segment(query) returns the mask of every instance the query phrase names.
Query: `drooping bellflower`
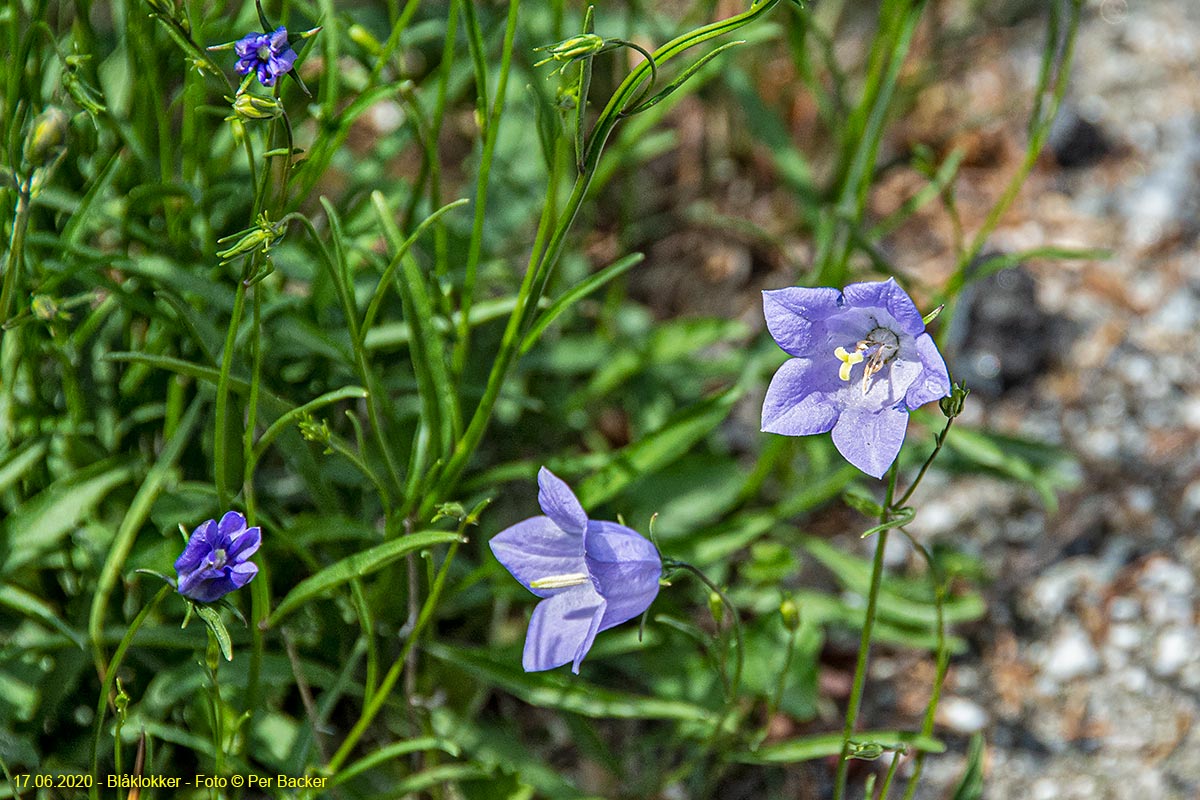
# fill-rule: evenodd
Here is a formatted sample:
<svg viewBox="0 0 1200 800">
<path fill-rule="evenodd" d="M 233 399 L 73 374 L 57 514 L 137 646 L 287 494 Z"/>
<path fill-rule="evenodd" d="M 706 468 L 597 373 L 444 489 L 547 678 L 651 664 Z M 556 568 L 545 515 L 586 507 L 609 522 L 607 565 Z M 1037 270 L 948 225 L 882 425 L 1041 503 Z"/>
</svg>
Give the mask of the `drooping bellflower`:
<svg viewBox="0 0 1200 800">
<path fill-rule="evenodd" d="M 192 600 L 207 603 L 213 602 L 250 582 L 258 572 L 258 566 L 248 560 L 261 545 L 261 532 L 258 526 L 247 528 L 245 518 L 239 513 L 230 510 L 218 522 L 210 519 L 198 526 L 192 534 L 182 554 L 175 563 L 178 580 L 177 588 L 180 594 Z"/>
<path fill-rule="evenodd" d="M 234 49 L 238 59 L 235 69 L 238 74 L 244 75 L 256 70 L 258 79 L 263 86 L 272 87 L 278 78 L 291 70 L 298 55 L 289 45 L 286 27 L 281 26 L 270 33 L 251 32 L 234 44 Z"/>
<path fill-rule="evenodd" d="M 834 445 L 849 462 L 869 475 L 882 478 L 897 456 L 904 439 L 910 410 L 950 394 L 948 369 L 912 300 L 893 278 L 883 282 L 855 283 L 842 289 L 794 287 L 764 292 L 764 312 L 771 337 L 792 357 L 782 365 L 770 383 L 762 409 L 762 431 L 798 436 L 832 431 Z"/>
<path fill-rule="evenodd" d="M 575 495 L 563 481 L 543 467 L 538 474 L 539 504 L 544 514 L 520 522 L 491 538 L 490 546 L 497 559 L 523 586 L 542 599 L 535 608 L 528 628 L 523 657 L 525 671 L 543 671 L 571 662 L 575 674 L 598 633 L 642 614 L 656 597 L 662 568 L 661 557 L 652 543 L 636 531 L 614 522 L 589 520 Z"/>
</svg>

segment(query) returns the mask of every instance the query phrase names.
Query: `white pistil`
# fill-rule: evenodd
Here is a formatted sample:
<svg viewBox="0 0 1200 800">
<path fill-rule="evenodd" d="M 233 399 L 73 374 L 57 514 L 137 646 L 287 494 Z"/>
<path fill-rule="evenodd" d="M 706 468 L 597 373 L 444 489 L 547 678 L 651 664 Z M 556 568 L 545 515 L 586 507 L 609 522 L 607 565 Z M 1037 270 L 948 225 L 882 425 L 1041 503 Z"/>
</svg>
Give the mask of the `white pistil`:
<svg viewBox="0 0 1200 800">
<path fill-rule="evenodd" d="M 530 587 L 536 589 L 551 589 L 564 588 L 586 584 L 590 579 L 586 573 L 568 573 L 570 574 L 555 575 L 535 580 L 530 582 Z"/>
</svg>

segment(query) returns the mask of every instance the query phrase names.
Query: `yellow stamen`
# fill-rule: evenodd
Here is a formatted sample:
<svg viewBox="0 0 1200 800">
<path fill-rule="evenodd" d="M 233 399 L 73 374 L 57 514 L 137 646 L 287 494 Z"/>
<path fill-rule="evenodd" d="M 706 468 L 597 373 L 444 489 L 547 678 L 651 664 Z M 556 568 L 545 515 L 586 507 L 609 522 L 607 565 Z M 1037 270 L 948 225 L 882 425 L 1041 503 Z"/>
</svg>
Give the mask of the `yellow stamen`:
<svg viewBox="0 0 1200 800">
<path fill-rule="evenodd" d="M 839 370 L 839 378 L 844 381 L 850 381 L 852 367 L 865 359 L 860 351 L 848 352 L 841 345 L 835 349 L 834 354 L 839 360 L 843 362 Z"/>
<path fill-rule="evenodd" d="M 532 581 L 530 583 L 530 587 L 536 589 L 551 589 L 571 587 L 587 583 L 590 579 L 586 573 L 571 573 L 567 574 L 550 576 Z"/>
</svg>

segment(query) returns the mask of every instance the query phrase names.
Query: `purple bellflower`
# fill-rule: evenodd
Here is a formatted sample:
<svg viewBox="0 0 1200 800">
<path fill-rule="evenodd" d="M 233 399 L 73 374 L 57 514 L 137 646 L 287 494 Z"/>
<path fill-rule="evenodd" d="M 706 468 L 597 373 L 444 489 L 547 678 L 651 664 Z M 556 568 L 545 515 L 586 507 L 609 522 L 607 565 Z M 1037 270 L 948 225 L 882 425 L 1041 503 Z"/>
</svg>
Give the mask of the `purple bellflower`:
<svg viewBox="0 0 1200 800">
<path fill-rule="evenodd" d="M 235 69 L 238 74 L 244 75 L 256 70 L 258 79 L 263 86 L 270 87 L 274 85 L 278 78 L 291 70 L 297 57 L 295 51 L 289 46 L 286 27 L 281 26 L 271 33 L 251 32 L 234 44 L 234 49 L 238 59 Z"/>
<path fill-rule="evenodd" d="M 887 281 L 851 284 L 841 291 L 831 288 L 788 288 L 764 292 L 764 311 L 768 329 L 779 346 L 793 357 L 784 363 L 772 379 L 762 409 L 762 431 L 798 436 L 831 432 L 835 446 L 850 463 L 871 476 L 881 478 L 896 459 L 904 439 L 910 410 L 949 394 L 951 389 L 947 367 L 912 300 L 892 278 Z"/>
<path fill-rule="evenodd" d="M 245 518 L 239 513 L 230 510 L 218 522 L 210 519 L 198 526 L 192 534 L 182 554 L 175 563 L 178 580 L 177 590 L 180 594 L 197 602 L 210 603 L 249 583 L 258 572 L 258 566 L 248 560 L 261 545 L 261 532 L 258 526 L 247 528 Z"/>
<path fill-rule="evenodd" d="M 590 520 L 568 486 L 543 466 L 538 475 L 540 505 L 545 515 L 524 520 L 494 536 L 489 543 L 496 558 L 523 586 L 542 599 L 535 608 L 528 628 L 522 663 L 526 672 L 552 669 L 570 662 L 576 675 L 597 634 L 644 613 L 657 595 L 663 563 L 654 545 L 637 531 L 612 522 Z"/>
</svg>

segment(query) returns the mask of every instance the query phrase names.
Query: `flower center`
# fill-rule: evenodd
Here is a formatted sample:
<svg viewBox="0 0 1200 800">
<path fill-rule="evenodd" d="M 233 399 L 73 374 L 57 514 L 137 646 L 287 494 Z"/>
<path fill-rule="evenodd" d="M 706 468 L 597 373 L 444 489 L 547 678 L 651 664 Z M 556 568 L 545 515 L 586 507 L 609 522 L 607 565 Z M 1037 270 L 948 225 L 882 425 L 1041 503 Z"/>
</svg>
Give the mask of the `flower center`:
<svg viewBox="0 0 1200 800">
<path fill-rule="evenodd" d="M 272 53 L 269 44 L 263 44 L 257 49 L 256 54 L 258 59 L 265 62 L 269 60 Z"/>
<path fill-rule="evenodd" d="M 834 355 L 842 362 L 839 370 L 839 378 L 843 381 L 849 382 L 853 366 L 865 361 L 862 385 L 862 391 L 865 396 L 868 392 L 870 379 L 886 365 L 895 359 L 899 351 L 899 338 L 895 332 L 883 327 L 876 327 L 870 331 L 864 339 L 855 343 L 853 350 L 848 351 L 842 346 L 835 348 Z"/>
<path fill-rule="evenodd" d="M 227 561 L 227 555 L 225 549 L 216 549 L 209 559 L 209 564 L 212 569 L 220 569 L 224 567 Z"/>
<path fill-rule="evenodd" d="M 590 581 L 589 576 L 585 573 L 568 573 L 570 574 L 555 575 L 535 580 L 530 582 L 531 588 L 538 589 L 553 589 L 570 587 L 584 584 Z"/>
</svg>

